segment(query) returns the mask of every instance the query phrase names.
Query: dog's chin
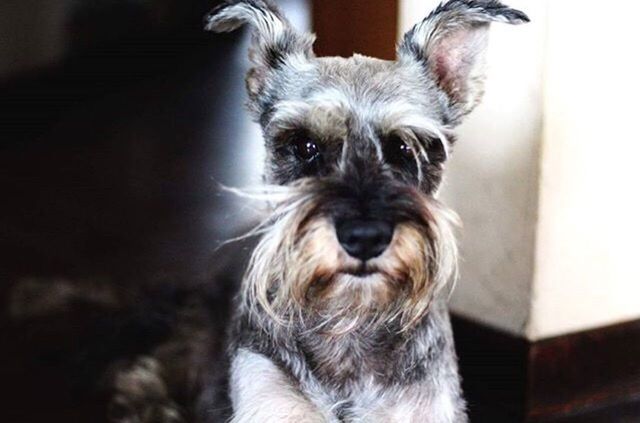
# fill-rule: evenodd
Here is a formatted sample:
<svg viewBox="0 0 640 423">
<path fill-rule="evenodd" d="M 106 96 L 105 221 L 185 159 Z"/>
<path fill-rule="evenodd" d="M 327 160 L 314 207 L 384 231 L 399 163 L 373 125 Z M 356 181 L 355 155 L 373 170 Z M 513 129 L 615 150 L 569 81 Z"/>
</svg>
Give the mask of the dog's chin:
<svg viewBox="0 0 640 423">
<path fill-rule="evenodd" d="M 318 306 L 325 311 L 335 312 L 341 314 L 351 311 L 357 311 L 357 313 L 365 313 L 369 311 L 379 311 L 389 306 L 400 292 L 397 288 L 397 284 L 390 280 L 388 276 L 379 271 L 363 269 L 351 269 L 347 270 L 341 270 L 334 274 L 330 281 L 321 292 L 316 292 L 316 297 L 311 299 Z"/>
</svg>

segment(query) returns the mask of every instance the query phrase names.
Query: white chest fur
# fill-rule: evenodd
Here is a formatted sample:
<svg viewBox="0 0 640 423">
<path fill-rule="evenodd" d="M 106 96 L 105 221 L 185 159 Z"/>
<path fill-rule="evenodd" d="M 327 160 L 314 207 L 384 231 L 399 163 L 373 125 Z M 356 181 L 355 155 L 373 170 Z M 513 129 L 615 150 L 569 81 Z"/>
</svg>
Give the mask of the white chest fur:
<svg viewBox="0 0 640 423">
<path fill-rule="evenodd" d="M 331 394 L 313 381 L 309 381 L 299 386 L 270 360 L 262 355 L 241 348 L 233 359 L 231 371 L 230 391 L 234 412 L 233 423 L 259 422 L 266 423 L 334 423 L 342 422 L 361 423 L 457 423 L 456 416 L 456 387 L 447 382 L 446 378 L 435 385 L 427 386 L 425 382 L 396 388 L 384 388 L 374 382 L 362 384 L 348 400 L 334 400 Z M 336 417 L 337 411 L 348 406 L 340 419 Z"/>
</svg>

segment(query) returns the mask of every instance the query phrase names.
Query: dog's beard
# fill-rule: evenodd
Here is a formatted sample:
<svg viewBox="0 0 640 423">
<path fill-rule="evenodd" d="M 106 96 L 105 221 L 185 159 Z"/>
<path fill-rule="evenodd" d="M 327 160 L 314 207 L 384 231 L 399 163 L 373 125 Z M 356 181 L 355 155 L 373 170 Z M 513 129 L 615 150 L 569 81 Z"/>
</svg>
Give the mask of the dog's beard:
<svg viewBox="0 0 640 423">
<path fill-rule="evenodd" d="M 397 223 L 391 243 L 383 254 L 363 264 L 350 256 L 340 247 L 331 218 L 319 211 L 327 199 L 317 195 L 313 179 L 306 179 L 286 188 L 278 187 L 276 193 L 278 198 L 272 204 L 272 215 L 255 231 L 264 234 L 253 253 L 243 282 L 242 300 L 254 319 L 263 324 L 265 318 L 283 328 L 292 328 L 297 323 L 310 330 L 321 330 L 336 334 L 348 332 L 354 329 L 373 328 L 383 325 L 408 330 L 425 315 L 433 298 L 441 292 L 450 280 L 455 280 L 457 269 L 457 249 L 452 227 L 457 223 L 457 216 L 436 200 L 411 189 L 412 200 L 417 218 Z"/>
</svg>

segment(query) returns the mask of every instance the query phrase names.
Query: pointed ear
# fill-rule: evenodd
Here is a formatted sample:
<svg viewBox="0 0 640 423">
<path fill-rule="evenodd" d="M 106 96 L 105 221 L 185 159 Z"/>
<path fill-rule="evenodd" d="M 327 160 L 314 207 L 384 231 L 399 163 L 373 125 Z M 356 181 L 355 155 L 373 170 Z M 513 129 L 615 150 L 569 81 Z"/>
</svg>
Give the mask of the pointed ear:
<svg viewBox="0 0 640 423">
<path fill-rule="evenodd" d="M 477 105 L 482 96 L 485 76 L 484 61 L 487 44 L 488 29 L 491 22 L 501 22 L 513 24 L 528 22 L 528 17 L 522 12 L 508 7 L 495 0 L 452 0 L 442 3 L 423 20 L 406 33 L 398 48 L 398 61 L 408 65 L 417 63 L 421 65 L 429 78 L 442 90 L 447 99 L 452 123 L 456 124 Z"/>
<path fill-rule="evenodd" d="M 217 32 L 231 32 L 246 23 L 252 27 L 252 42 L 250 52 L 250 58 L 254 66 L 250 71 L 247 77 L 247 85 L 250 97 L 254 102 L 258 98 L 270 74 L 294 59 L 298 63 L 309 59 L 314 56 L 312 45 L 315 39 L 314 35 L 306 33 L 298 33 L 270 0 L 228 0 L 211 11 L 205 19 L 205 29 Z"/>
</svg>

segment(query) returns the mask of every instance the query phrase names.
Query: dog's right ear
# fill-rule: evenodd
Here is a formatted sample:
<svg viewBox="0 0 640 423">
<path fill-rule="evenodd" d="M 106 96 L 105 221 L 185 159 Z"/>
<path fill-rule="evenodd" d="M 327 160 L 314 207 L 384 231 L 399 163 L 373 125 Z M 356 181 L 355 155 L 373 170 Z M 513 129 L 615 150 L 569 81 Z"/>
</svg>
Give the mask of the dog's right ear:
<svg viewBox="0 0 640 423">
<path fill-rule="evenodd" d="M 274 4 L 269 0 L 227 0 L 219 6 L 213 9 L 205 18 L 205 29 L 217 32 L 231 32 L 246 23 L 252 26 L 252 42 L 250 52 L 250 59 L 254 66 L 250 71 L 247 77 L 247 88 L 252 101 L 257 101 L 270 75 L 275 71 L 289 63 L 301 63 L 314 57 L 312 46 L 316 38 L 313 34 L 297 32 Z"/>
</svg>

